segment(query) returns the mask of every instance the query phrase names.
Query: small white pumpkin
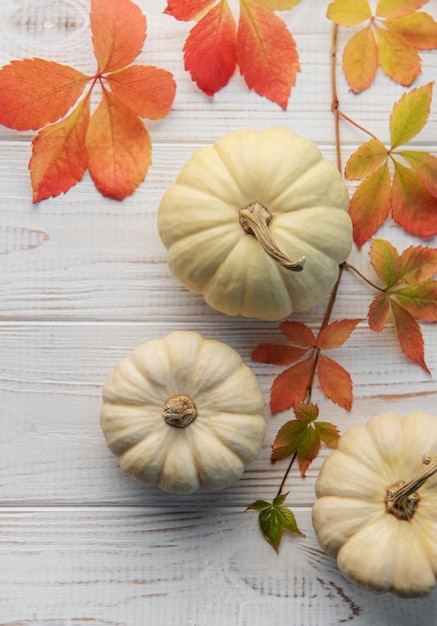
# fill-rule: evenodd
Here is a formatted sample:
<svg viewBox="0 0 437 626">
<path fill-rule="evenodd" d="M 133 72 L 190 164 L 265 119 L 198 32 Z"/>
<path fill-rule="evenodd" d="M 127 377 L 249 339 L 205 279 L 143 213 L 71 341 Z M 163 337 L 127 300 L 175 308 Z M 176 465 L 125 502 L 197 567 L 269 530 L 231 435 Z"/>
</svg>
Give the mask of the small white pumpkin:
<svg viewBox="0 0 437 626">
<path fill-rule="evenodd" d="M 119 459 L 120 466 L 129 476 L 146 485 L 152 485 L 173 493 L 190 493 L 200 488 L 211 491 L 227 487 L 240 478 L 246 465 L 258 455 L 265 432 L 265 421 L 263 416 L 264 398 L 254 374 L 232 347 L 218 341 L 204 338 L 198 333 L 190 331 L 175 331 L 164 338 L 151 341 L 141 346 L 117 365 L 104 386 L 100 422 L 108 447 Z"/>
<path fill-rule="evenodd" d="M 323 157 L 315 144 L 284 127 L 276 127 L 263 131 L 245 129 L 226 135 L 211 146 L 198 149 L 186 163 L 173 186 L 163 196 L 158 213 L 158 231 L 168 251 L 168 264 L 171 271 L 187 289 L 200 294 L 212 308 L 232 316 L 239 315 L 266 320 L 277 320 L 287 317 L 291 312 L 307 310 L 322 300 L 337 281 L 340 263 L 346 260 L 352 248 L 352 224 L 348 214 L 349 196 L 344 180 L 333 164 Z"/>
<path fill-rule="evenodd" d="M 377 414 L 365 424 L 351 427 L 340 440 L 338 447 L 325 461 L 316 482 L 317 500 L 313 506 L 312 521 L 320 545 L 329 555 L 337 559 L 338 568 L 349 580 L 375 592 L 390 592 L 401 597 L 419 597 L 429 594 L 436 585 L 437 563 L 437 417 L 423 412 L 414 412 L 403 418 L 394 413 Z"/>
</svg>

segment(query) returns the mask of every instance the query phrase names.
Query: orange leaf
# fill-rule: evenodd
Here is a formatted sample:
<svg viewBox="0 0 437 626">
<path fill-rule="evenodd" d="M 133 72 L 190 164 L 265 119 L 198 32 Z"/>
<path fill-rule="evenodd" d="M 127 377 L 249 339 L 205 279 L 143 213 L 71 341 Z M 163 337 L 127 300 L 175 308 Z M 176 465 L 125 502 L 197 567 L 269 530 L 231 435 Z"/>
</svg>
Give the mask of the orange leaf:
<svg viewBox="0 0 437 626">
<path fill-rule="evenodd" d="M 100 73 L 118 70 L 132 63 L 141 51 L 146 37 L 146 18 L 142 13 L 139 7 L 130 0 L 91 0 L 90 19 L 94 51 L 99 67 Z"/>
<path fill-rule="evenodd" d="M 18 130 L 37 130 L 64 117 L 80 96 L 88 79 L 84 74 L 68 66 L 38 58 L 14 61 L 0 69 L 0 124 Z"/>
<path fill-rule="evenodd" d="M 337 362 L 323 354 L 319 353 L 317 374 L 318 373 L 320 384 L 326 396 L 335 403 L 343 408 L 350 410 L 352 406 L 353 395 L 352 390 L 352 381 L 348 372 Z"/>
<path fill-rule="evenodd" d="M 377 36 L 379 60 L 382 69 L 386 75 L 396 82 L 404 86 L 409 86 L 413 81 L 421 72 L 421 64 L 420 57 L 414 46 L 403 37 L 395 32 L 385 29 L 377 28 Z"/>
<path fill-rule="evenodd" d="M 385 293 L 380 293 L 374 298 L 369 307 L 368 316 L 369 328 L 375 332 L 380 332 L 387 324 L 390 314 L 390 296 Z"/>
<path fill-rule="evenodd" d="M 418 50 L 430 50 L 437 47 L 437 24 L 431 16 L 425 13 L 420 12 L 397 19 L 390 20 L 385 22 L 386 27 L 402 36 Z"/>
<path fill-rule="evenodd" d="M 165 14 L 171 15 L 177 19 L 183 21 L 189 21 L 197 18 L 212 5 L 215 0 L 168 0 L 167 5 L 164 11 Z"/>
<path fill-rule="evenodd" d="M 160 119 L 168 115 L 175 96 L 176 85 L 171 72 L 152 66 L 132 65 L 106 77 L 113 93 L 119 100 L 139 116 L 154 120 Z"/>
<path fill-rule="evenodd" d="M 367 0 L 336 0 L 328 5 L 327 17 L 339 25 L 346 26 L 353 26 L 361 23 L 366 20 L 371 18 L 372 14 L 370 6 Z"/>
<path fill-rule="evenodd" d="M 371 264 L 379 278 L 388 287 L 394 286 L 398 279 L 398 272 L 399 254 L 398 252 L 391 242 L 380 239 L 373 239 L 370 251 L 370 258 Z"/>
<path fill-rule="evenodd" d="M 293 344 L 307 349 L 315 346 L 316 338 L 312 330 L 308 326 L 301 322 L 285 321 L 280 324 L 280 330 L 290 341 Z"/>
<path fill-rule="evenodd" d="M 379 0 L 376 10 L 376 15 L 380 17 L 391 18 L 396 18 L 410 14 L 423 6 L 428 0 Z"/>
<path fill-rule="evenodd" d="M 189 71 L 192 79 L 205 94 L 212 96 L 228 83 L 235 70 L 236 64 L 236 25 L 227 0 L 221 0 L 218 4 L 206 13 L 191 30 L 184 46 L 185 69 Z"/>
<path fill-rule="evenodd" d="M 307 349 L 283 344 L 261 344 L 252 351 L 251 359 L 257 362 L 268 363 L 279 365 L 289 364 L 301 358 L 307 351 Z"/>
<path fill-rule="evenodd" d="M 387 162 L 381 169 L 370 176 L 362 182 L 356 190 L 351 200 L 349 208 L 349 213 L 352 219 L 354 240 L 358 246 L 363 245 L 378 229 L 383 223 L 389 214 L 391 199 L 391 179 Z"/>
<path fill-rule="evenodd" d="M 273 11 L 276 10 L 289 10 L 298 4 L 299 4 L 301 0 L 255 0 L 260 4 L 261 4 L 266 8 Z"/>
<path fill-rule="evenodd" d="M 424 359 L 424 345 L 422 333 L 419 325 L 416 321 L 413 316 L 395 302 L 393 300 L 391 304 L 395 330 L 401 347 L 406 356 L 422 367 L 428 373 L 430 373 Z"/>
<path fill-rule="evenodd" d="M 362 319 L 344 319 L 332 323 L 321 330 L 317 338 L 317 347 L 321 350 L 326 350 L 338 348 L 345 342 L 361 320 Z"/>
<path fill-rule="evenodd" d="M 437 198 L 431 195 L 423 185 L 416 174 L 408 168 L 395 161 L 395 169 L 393 181 L 392 198 L 392 212 L 394 220 L 408 232 L 421 237 L 430 237 L 437 234 Z"/>
<path fill-rule="evenodd" d="M 101 102 L 91 117 L 86 142 L 89 158 L 88 167 L 92 178 L 99 191 L 104 195 L 120 200 L 133 192 L 138 184 L 144 179 L 151 160 L 151 147 L 149 134 L 139 118 L 107 91 L 104 89 Z"/>
<path fill-rule="evenodd" d="M 399 305 L 414 317 L 423 321 L 430 322 L 437 322 L 437 281 L 426 281 L 419 283 L 410 285 L 398 290 L 392 294 L 391 301 L 395 300 Z"/>
<path fill-rule="evenodd" d="M 358 93 L 368 88 L 373 82 L 378 66 L 378 50 L 373 31 L 370 25 L 369 25 L 351 37 L 345 47 L 343 55 L 343 66 L 346 78 L 353 92 Z"/>
<path fill-rule="evenodd" d="M 373 174 L 384 165 L 388 157 L 388 152 L 384 145 L 377 139 L 373 139 L 360 146 L 351 156 L 346 164 L 345 173 L 348 180 L 359 180 Z"/>
<path fill-rule="evenodd" d="M 42 130 L 35 138 L 32 143 L 32 156 L 29 163 L 33 192 L 33 203 L 49 198 L 65 192 L 82 179 L 87 166 L 87 153 L 85 143 L 89 120 L 90 110 L 89 96 L 87 96 L 67 118 Z"/>
<path fill-rule="evenodd" d="M 424 127 L 428 119 L 430 112 L 432 97 L 433 81 L 421 87 L 413 89 L 409 92 L 404 94 L 394 105 L 390 118 L 390 125 L 391 147 L 394 148 L 406 143 L 416 136 Z"/>
<path fill-rule="evenodd" d="M 415 172 L 420 181 L 432 196 L 437 197 L 437 158 L 428 153 L 416 151 L 403 151 L 397 153 L 405 159 Z"/>
<path fill-rule="evenodd" d="M 314 357 L 310 356 L 282 372 L 274 381 L 271 390 L 270 405 L 272 413 L 276 413 L 290 408 L 295 402 L 299 402 L 305 398 L 308 386 L 310 385 L 314 362 Z"/>
<path fill-rule="evenodd" d="M 425 281 L 433 277 L 437 272 L 437 249 L 435 248 L 420 246 L 411 246 L 404 250 L 399 258 L 398 265 L 398 274 L 400 279 L 404 283 L 410 284 Z"/>
<path fill-rule="evenodd" d="M 237 38 L 237 57 L 240 70 L 249 88 L 286 109 L 291 89 L 296 80 L 296 75 L 300 68 L 298 55 L 294 39 L 283 21 L 275 14 L 253 0 L 240 0 L 240 15 Z"/>
</svg>

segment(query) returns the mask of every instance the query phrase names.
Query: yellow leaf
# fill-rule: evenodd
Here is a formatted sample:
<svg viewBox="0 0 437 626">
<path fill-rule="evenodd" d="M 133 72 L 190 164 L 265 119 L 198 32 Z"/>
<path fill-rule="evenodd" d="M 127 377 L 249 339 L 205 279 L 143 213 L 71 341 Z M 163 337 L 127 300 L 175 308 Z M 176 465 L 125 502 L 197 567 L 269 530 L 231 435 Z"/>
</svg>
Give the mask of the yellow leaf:
<svg viewBox="0 0 437 626">
<path fill-rule="evenodd" d="M 418 50 L 430 50 L 437 47 L 437 24 L 431 16 L 422 12 L 420 12 L 397 19 L 387 20 L 385 22 L 386 27 L 402 36 Z"/>
<path fill-rule="evenodd" d="M 352 36 L 345 47 L 343 55 L 343 66 L 346 77 L 353 92 L 358 93 L 369 87 L 373 81 L 378 67 L 378 51 L 373 31 L 369 25 Z"/>
<path fill-rule="evenodd" d="M 327 12 L 327 17 L 336 23 L 343 26 L 354 26 L 372 17 L 372 12 L 369 4 L 367 0 L 333 0 L 335 1 L 329 4 Z"/>
<path fill-rule="evenodd" d="M 266 8 L 270 10 L 290 10 L 295 6 L 300 3 L 301 0 L 257 0 L 258 3 L 263 5 Z"/>
<path fill-rule="evenodd" d="M 377 27 L 377 37 L 380 66 L 386 75 L 396 82 L 404 86 L 409 86 L 421 71 L 421 63 L 419 55 L 413 45 L 400 35 L 387 29 Z"/>
<path fill-rule="evenodd" d="M 431 82 L 419 88 L 416 88 L 405 94 L 395 103 L 390 119 L 390 124 L 391 146 L 393 148 L 406 143 L 418 134 L 427 122 L 430 112 L 432 96 L 433 83 Z"/>
<path fill-rule="evenodd" d="M 423 6 L 429 0 L 379 0 L 376 9 L 376 14 L 378 17 L 395 18 L 411 14 Z"/>
</svg>

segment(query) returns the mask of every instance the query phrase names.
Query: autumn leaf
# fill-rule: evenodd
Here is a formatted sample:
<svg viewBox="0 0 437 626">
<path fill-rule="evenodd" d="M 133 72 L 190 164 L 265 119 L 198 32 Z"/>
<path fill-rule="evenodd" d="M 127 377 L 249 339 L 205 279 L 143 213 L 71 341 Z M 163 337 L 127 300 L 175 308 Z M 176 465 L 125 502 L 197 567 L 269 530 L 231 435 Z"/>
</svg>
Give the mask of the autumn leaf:
<svg viewBox="0 0 437 626">
<path fill-rule="evenodd" d="M 362 319 L 347 319 L 343 320 L 340 320 L 327 325 L 319 333 L 316 342 L 316 347 L 320 350 L 327 350 L 339 348 L 345 342 L 361 320 Z"/>
<path fill-rule="evenodd" d="M 287 369 L 275 378 L 272 385 L 270 397 L 270 407 L 273 414 L 290 408 L 295 402 L 299 402 L 303 400 L 312 381 L 312 374 L 314 367 L 314 355 L 308 357 Z"/>
<path fill-rule="evenodd" d="M 210 1 L 190 0 L 170 0 L 164 12 L 180 20 L 197 19 L 184 44 L 185 69 L 190 73 L 192 79 L 205 94 L 212 96 L 227 84 L 238 66 L 247 86 L 257 93 L 286 108 L 291 90 L 295 83 L 297 74 L 300 70 L 299 59 L 294 39 L 284 22 L 273 12 L 277 10 L 289 10 L 301 0 L 239 0 L 240 11 L 237 25 L 227 0 Z"/>
<path fill-rule="evenodd" d="M 430 371 L 425 362 L 424 355 L 424 345 L 422 333 L 419 325 L 412 315 L 405 310 L 402 306 L 391 300 L 391 308 L 395 331 L 402 349 L 406 356 L 423 368 L 430 375 Z"/>
<path fill-rule="evenodd" d="M 378 172 L 385 164 L 388 158 L 388 149 L 377 139 L 373 139 L 360 146 L 350 157 L 345 168 L 345 175 L 350 180 L 360 180 Z"/>
<path fill-rule="evenodd" d="M 375 332 L 381 332 L 386 325 L 389 319 L 391 310 L 390 307 L 390 296 L 385 293 L 379 293 L 373 300 L 369 307 L 368 316 L 369 328 Z"/>
<path fill-rule="evenodd" d="M 326 396 L 334 403 L 349 411 L 352 407 L 353 395 L 352 380 L 350 374 L 337 362 L 323 354 L 319 354 L 318 365 L 317 371 L 320 384 Z"/>
<path fill-rule="evenodd" d="M 372 240 L 372 244 L 369 255 L 371 263 L 376 273 L 382 282 L 389 288 L 393 286 L 398 280 L 399 276 L 398 271 L 399 257 L 399 253 L 391 242 L 375 238 Z"/>
<path fill-rule="evenodd" d="M 316 338 L 312 330 L 306 325 L 304 323 L 291 321 L 286 321 L 281 323 L 280 328 L 281 332 L 287 337 L 292 344 L 305 348 L 309 348 L 314 346 L 316 342 Z"/>
<path fill-rule="evenodd" d="M 32 154 L 29 164 L 34 203 L 64 193 L 81 180 L 87 167 L 98 190 L 104 195 L 120 200 L 132 193 L 146 175 L 151 159 L 151 144 L 149 134 L 140 117 L 156 120 L 167 115 L 173 102 L 176 87 L 172 75 L 166 71 L 155 67 L 132 64 L 142 49 L 146 36 L 146 18 L 132 0 L 91 0 L 90 17 L 93 47 L 98 66 L 97 72 L 90 77 L 69 66 L 42 59 L 26 59 L 12 62 L 0 70 L 0 123 L 16 130 L 40 130 L 32 143 Z M 101 101 L 90 115 L 91 94 L 97 86 L 101 87 Z M 87 85 L 89 90 L 81 97 Z"/>
<path fill-rule="evenodd" d="M 393 178 L 392 197 L 392 211 L 393 219 L 408 232 L 414 235 L 425 237 L 430 237 L 437 234 L 437 197 L 431 195 L 422 183 L 416 173 L 395 160 L 395 169 Z"/>
<path fill-rule="evenodd" d="M 259 512 L 258 518 L 261 531 L 264 537 L 272 546 L 277 553 L 279 548 L 284 529 L 285 530 L 301 535 L 302 534 L 297 525 L 294 514 L 288 507 L 283 506 L 288 494 L 278 494 L 274 499 L 272 503 L 262 500 L 258 500 L 252 503 L 247 510 L 254 510 Z"/>
<path fill-rule="evenodd" d="M 408 142 L 416 136 L 424 127 L 429 117 L 432 99 L 432 95 L 434 82 L 431 82 L 419 88 L 413 89 L 406 93 L 397 101 L 393 107 L 390 119 L 391 150 Z"/>
<path fill-rule="evenodd" d="M 378 49 L 374 34 L 372 29 L 369 25 L 352 36 L 346 45 L 343 54 L 343 67 L 348 82 L 351 88 L 354 93 L 359 93 L 366 89 L 373 83 L 378 67 Z"/>
</svg>

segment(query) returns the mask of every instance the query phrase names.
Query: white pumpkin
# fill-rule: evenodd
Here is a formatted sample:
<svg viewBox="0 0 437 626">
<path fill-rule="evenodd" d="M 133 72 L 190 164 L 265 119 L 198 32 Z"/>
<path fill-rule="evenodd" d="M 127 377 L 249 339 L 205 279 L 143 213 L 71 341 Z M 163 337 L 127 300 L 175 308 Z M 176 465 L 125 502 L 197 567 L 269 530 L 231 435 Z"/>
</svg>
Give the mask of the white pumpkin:
<svg viewBox="0 0 437 626">
<path fill-rule="evenodd" d="M 242 130 L 224 136 L 212 146 L 200 148 L 193 154 L 180 173 L 175 184 L 164 194 L 158 210 L 158 227 L 161 238 L 168 251 L 168 264 L 171 271 L 188 290 L 201 294 L 210 306 L 228 315 L 240 315 L 266 320 L 277 320 L 287 317 L 291 312 L 307 310 L 322 300 L 337 281 L 340 263 L 346 260 L 352 248 L 352 225 L 348 214 L 349 196 L 344 180 L 333 164 L 323 157 L 315 144 L 284 127 L 275 127 L 264 131 Z"/>
<path fill-rule="evenodd" d="M 437 417 L 423 412 L 415 412 L 403 418 L 394 413 L 380 414 L 370 419 L 367 424 L 351 427 L 340 440 L 338 447 L 325 461 L 316 482 L 317 500 L 313 506 L 312 521 L 320 546 L 331 556 L 336 558 L 339 569 L 349 580 L 375 592 L 390 592 L 401 597 L 418 597 L 429 594 L 436 585 L 437 563 Z"/>
<path fill-rule="evenodd" d="M 200 488 L 210 491 L 225 488 L 240 478 L 246 465 L 258 455 L 265 432 L 265 421 L 263 415 L 264 399 L 255 375 L 232 347 L 218 341 L 204 338 L 199 333 L 188 331 L 176 331 L 161 339 L 151 341 L 141 346 L 117 365 L 104 386 L 100 422 L 108 447 L 119 459 L 120 466 L 129 476 L 146 485 L 155 485 L 172 493 L 190 493 Z"/>
</svg>

